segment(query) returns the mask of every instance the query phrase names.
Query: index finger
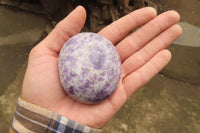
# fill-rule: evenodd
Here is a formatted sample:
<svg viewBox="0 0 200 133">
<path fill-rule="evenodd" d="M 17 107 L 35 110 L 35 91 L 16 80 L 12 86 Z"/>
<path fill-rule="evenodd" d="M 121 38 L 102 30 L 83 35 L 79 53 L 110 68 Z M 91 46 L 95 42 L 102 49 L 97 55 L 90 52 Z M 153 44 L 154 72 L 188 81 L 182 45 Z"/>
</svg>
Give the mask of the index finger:
<svg viewBox="0 0 200 133">
<path fill-rule="evenodd" d="M 123 17 L 118 20 L 114 21 L 114 22 L 107 26 L 98 33 L 99 34 L 105 37 L 111 41 L 114 44 L 118 42 L 122 39 L 135 28 L 144 24 L 153 19 L 157 14 L 155 9 L 151 7 L 147 7 L 145 8 L 139 9 L 130 13 L 127 15 Z"/>
</svg>

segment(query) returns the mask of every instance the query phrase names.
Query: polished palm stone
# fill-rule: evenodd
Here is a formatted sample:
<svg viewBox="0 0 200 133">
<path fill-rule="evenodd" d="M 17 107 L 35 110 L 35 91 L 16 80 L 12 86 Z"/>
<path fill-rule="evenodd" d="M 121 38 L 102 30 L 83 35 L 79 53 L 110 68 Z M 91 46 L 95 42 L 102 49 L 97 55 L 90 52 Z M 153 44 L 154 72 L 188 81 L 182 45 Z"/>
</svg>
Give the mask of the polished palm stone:
<svg viewBox="0 0 200 133">
<path fill-rule="evenodd" d="M 107 98 L 114 92 L 117 87 L 118 83 L 120 79 L 121 67 L 121 63 L 120 58 L 116 49 L 111 42 L 102 36 L 94 33 L 86 32 L 77 34 L 68 40 L 63 46 L 60 52 L 59 57 L 59 61 L 58 65 L 60 80 L 63 87 L 67 94 L 76 100 L 83 103 L 92 104 L 97 103 Z"/>
</svg>

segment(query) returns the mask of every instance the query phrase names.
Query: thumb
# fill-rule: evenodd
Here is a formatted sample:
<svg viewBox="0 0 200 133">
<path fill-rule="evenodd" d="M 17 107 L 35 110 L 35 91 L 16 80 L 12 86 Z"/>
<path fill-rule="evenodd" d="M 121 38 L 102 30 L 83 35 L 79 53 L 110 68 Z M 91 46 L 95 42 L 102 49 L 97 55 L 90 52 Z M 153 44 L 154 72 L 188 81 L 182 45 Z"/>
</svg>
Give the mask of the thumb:
<svg viewBox="0 0 200 133">
<path fill-rule="evenodd" d="M 74 35 L 80 32 L 81 30 L 84 25 L 86 18 L 86 12 L 84 8 L 85 7 L 79 6 L 73 10 L 68 16 L 58 23 L 54 29 L 52 31 L 40 44 L 44 45 L 52 52 L 59 52 L 64 43 L 70 38 Z"/>
</svg>

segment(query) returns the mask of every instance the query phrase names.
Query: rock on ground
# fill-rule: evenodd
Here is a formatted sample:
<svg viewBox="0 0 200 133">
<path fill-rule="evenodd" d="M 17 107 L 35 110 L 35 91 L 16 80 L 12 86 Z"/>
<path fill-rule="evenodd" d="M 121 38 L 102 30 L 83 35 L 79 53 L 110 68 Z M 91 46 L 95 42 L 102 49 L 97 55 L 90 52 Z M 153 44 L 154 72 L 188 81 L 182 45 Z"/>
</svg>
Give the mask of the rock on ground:
<svg viewBox="0 0 200 133">
<path fill-rule="evenodd" d="M 29 13 L 17 10 L 17 9 L 0 6 L 0 23 L 1 27 L 0 34 L 0 46 L 5 45 L 30 45 L 28 46 L 35 44 L 40 38 L 46 25 L 47 21 L 46 17 Z"/>
<path fill-rule="evenodd" d="M 172 55 L 172 59 L 168 65 L 163 69 L 162 73 L 165 75 L 178 80 L 186 81 L 192 84 L 199 84 L 200 86 L 200 30 L 199 28 L 185 22 L 181 22 L 180 24 L 183 30 L 183 33 L 180 38 L 173 42 L 173 46 L 172 44 L 168 49 L 171 51 Z"/>
<path fill-rule="evenodd" d="M 25 12 L 17 10 L 17 9 L 0 6 L 0 26 L 1 24 L 0 31 L 0 63 L 1 67 L 0 72 L 0 132 L 4 133 L 8 131 L 14 112 L 16 106 L 17 100 L 21 92 L 21 87 L 26 67 L 26 63 L 28 56 L 29 52 L 34 45 L 38 43 L 42 36 L 46 25 L 47 21 L 46 17 Z"/>
<path fill-rule="evenodd" d="M 1 27 L 0 34 L 0 65 L 1 63 L 0 75 L 2 75 L 0 78 L 0 88 L 1 92 L 6 89 L 6 88 L 15 78 L 16 74 L 18 70 L 27 58 L 30 50 L 40 39 L 43 33 L 45 26 L 47 22 L 46 18 L 44 17 L 20 11 L 11 9 L 4 7 L 0 7 L 0 23 Z"/>
<path fill-rule="evenodd" d="M 200 47 L 190 47 L 186 46 L 176 45 L 173 44 L 168 48 L 171 52 L 172 54 L 172 58 L 168 65 L 162 70 L 162 73 L 167 76 L 172 78 L 190 83 L 196 85 L 200 85 Z"/>
<path fill-rule="evenodd" d="M 174 41 L 174 44 L 185 46 L 198 47 L 200 47 L 200 28 L 197 27 L 186 22 L 180 22 L 179 24 L 182 28 L 182 34 L 178 39 Z"/>
<path fill-rule="evenodd" d="M 187 83 L 168 78 L 160 74 L 158 74 L 146 85 L 142 88 L 137 91 L 130 97 L 126 103 L 106 126 L 103 132 L 108 133 L 112 132 L 117 133 L 178 133 L 176 132 L 185 133 L 198 133 L 200 130 L 200 87 L 194 86 Z M 125 130 L 128 128 L 128 131 Z"/>
</svg>

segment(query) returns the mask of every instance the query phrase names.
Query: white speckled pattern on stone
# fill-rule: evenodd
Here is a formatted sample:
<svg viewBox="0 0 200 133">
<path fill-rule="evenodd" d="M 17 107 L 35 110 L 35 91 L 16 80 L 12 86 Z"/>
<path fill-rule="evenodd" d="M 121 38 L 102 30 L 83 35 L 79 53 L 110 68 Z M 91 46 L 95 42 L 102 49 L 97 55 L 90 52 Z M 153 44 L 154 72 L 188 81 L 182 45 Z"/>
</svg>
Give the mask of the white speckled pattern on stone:
<svg viewBox="0 0 200 133">
<path fill-rule="evenodd" d="M 74 36 L 67 41 L 64 45 L 60 52 L 58 68 L 59 68 L 60 79 L 63 87 L 68 94 L 73 98 L 79 101 L 84 103 L 93 104 L 101 101 L 107 98 L 113 93 L 117 86 L 120 79 L 121 67 L 121 63 L 120 58 L 115 48 L 111 42 L 105 38 L 97 34 L 93 33 L 86 32 L 84 33 L 80 33 Z"/>
</svg>

